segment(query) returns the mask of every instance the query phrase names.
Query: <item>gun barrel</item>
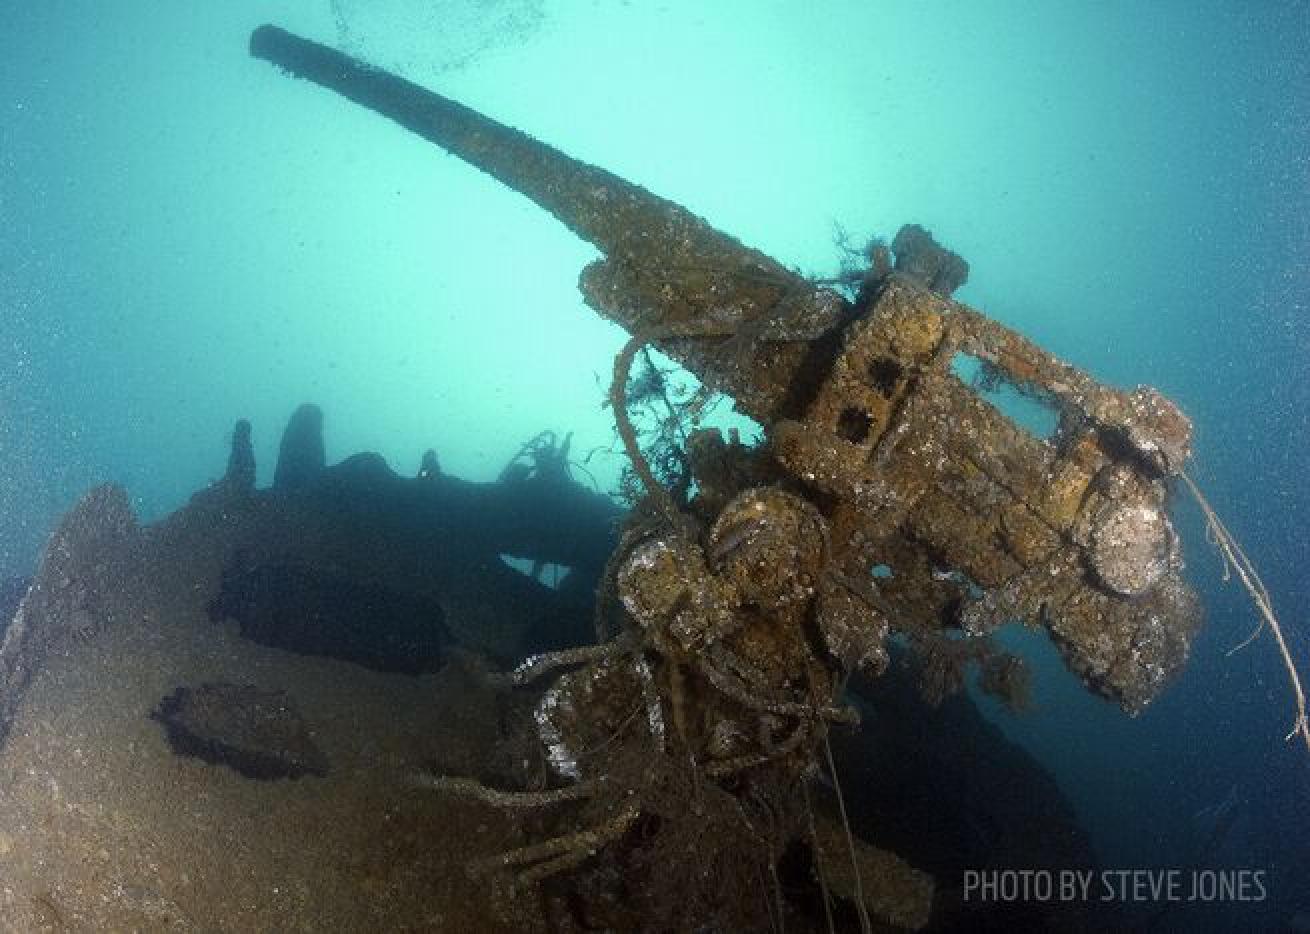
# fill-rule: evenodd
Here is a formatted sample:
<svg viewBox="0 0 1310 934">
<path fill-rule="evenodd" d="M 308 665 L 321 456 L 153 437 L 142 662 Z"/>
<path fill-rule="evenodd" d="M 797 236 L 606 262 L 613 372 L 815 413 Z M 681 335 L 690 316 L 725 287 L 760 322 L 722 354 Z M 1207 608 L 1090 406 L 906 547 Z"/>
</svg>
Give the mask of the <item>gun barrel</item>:
<svg viewBox="0 0 1310 934">
<path fill-rule="evenodd" d="M 336 50 L 267 24 L 256 29 L 250 38 L 250 54 L 273 63 L 293 75 L 321 85 L 392 120 L 529 197 L 575 232 L 607 253 L 621 251 L 644 215 L 654 210 L 674 217 L 688 213 L 604 170 L 580 162 L 518 130 L 491 119 L 455 101 Z M 677 217 L 679 227 L 693 226 L 694 217 Z"/>
<path fill-rule="evenodd" d="M 771 315 L 784 303 L 802 318 L 808 313 L 827 322 L 836 302 L 832 293 L 819 294 L 808 281 L 763 253 L 747 247 L 679 205 L 603 169 L 575 159 L 533 137 L 408 80 L 271 25 L 263 25 L 250 36 L 250 53 L 295 76 L 321 85 L 392 120 L 532 199 L 577 235 L 600 249 L 605 258 L 585 271 L 580 287 L 588 304 L 630 332 L 649 334 L 655 344 L 679 358 L 700 377 L 735 395 L 741 408 L 767 423 L 784 412 L 790 376 L 803 358 L 803 342 L 787 341 L 763 351 L 769 365 L 751 373 L 716 355 L 705 338 L 730 332 L 735 322 Z"/>
</svg>

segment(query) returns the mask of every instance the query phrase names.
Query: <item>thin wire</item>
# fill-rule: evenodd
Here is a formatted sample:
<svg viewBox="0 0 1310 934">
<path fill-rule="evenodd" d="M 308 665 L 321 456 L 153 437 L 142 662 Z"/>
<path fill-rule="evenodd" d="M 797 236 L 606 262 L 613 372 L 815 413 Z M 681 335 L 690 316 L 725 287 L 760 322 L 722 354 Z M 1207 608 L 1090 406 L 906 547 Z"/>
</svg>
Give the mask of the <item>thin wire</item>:
<svg viewBox="0 0 1310 934">
<path fill-rule="evenodd" d="M 871 934 L 872 926 L 868 915 L 854 841 L 844 801 L 844 797 L 837 774 L 828 735 L 824 733 L 824 745 L 828 768 L 838 802 L 856 886 L 856 904 L 862 934 Z"/>
<path fill-rule="evenodd" d="M 1216 514 L 1194 481 L 1183 471 L 1180 475 L 1201 508 L 1209 532 L 1225 563 L 1226 571 L 1229 566 L 1235 571 L 1262 618 L 1261 627 L 1267 626 L 1274 635 L 1294 696 L 1297 715 L 1284 741 L 1290 741 L 1299 734 L 1310 751 L 1310 721 L 1307 717 L 1306 700 L 1299 673 L 1273 608 L 1269 593 L 1255 568 L 1242 548 Z M 1253 640 L 1261 629 L 1257 629 L 1238 649 Z"/>
<path fill-rule="evenodd" d="M 802 786 L 816 871 L 823 901 L 827 927 L 829 934 L 835 934 L 835 929 L 830 900 L 830 896 L 823 870 L 823 864 L 815 820 L 810 798 L 808 782 L 803 782 Z"/>
</svg>

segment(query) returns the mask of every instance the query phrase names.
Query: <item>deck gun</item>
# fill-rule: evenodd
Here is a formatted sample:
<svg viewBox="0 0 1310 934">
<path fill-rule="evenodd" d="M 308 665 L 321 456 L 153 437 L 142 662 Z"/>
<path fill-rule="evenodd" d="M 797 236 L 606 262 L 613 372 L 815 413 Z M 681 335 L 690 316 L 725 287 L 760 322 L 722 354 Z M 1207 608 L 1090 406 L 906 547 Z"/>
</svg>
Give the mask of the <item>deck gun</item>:
<svg viewBox="0 0 1310 934">
<path fill-rule="evenodd" d="M 590 307 L 668 354 L 762 425 L 768 455 L 783 477 L 819 506 L 829 525 L 831 557 L 849 578 L 880 569 L 871 615 L 898 632 L 947 628 L 964 636 L 983 635 L 1014 619 L 1046 628 L 1073 673 L 1090 689 L 1137 714 L 1184 663 L 1200 618 L 1198 600 L 1181 576 L 1180 545 L 1165 508 L 1170 483 L 1190 454 L 1191 424 L 1177 406 L 1154 389 L 1113 390 L 951 296 L 968 267 L 920 228 L 906 227 L 869 271 L 854 301 L 739 242 L 679 205 L 400 77 L 275 27 L 262 25 L 251 37 L 251 54 L 384 115 L 530 198 L 602 253 L 580 276 L 580 290 Z M 1054 409 L 1059 425 L 1047 439 L 1020 427 L 959 374 L 966 359 L 985 384 L 1003 384 Z M 731 335 L 750 335 L 748 353 Z"/>
</svg>

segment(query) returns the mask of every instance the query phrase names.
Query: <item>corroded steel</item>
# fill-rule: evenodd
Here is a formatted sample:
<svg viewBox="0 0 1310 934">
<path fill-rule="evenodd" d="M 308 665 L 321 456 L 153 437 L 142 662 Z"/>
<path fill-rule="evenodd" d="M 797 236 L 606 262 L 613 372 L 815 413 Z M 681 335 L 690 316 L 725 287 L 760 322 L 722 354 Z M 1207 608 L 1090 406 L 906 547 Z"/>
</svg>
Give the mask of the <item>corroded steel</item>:
<svg viewBox="0 0 1310 934">
<path fill-rule="evenodd" d="M 703 381 L 732 395 L 739 408 L 763 423 L 774 474 L 765 478 L 812 500 L 826 523 L 824 573 L 859 583 L 842 591 L 866 606 L 871 627 L 920 634 L 947 630 L 979 636 L 1014 618 L 1045 626 L 1083 683 L 1134 713 L 1143 708 L 1184 661 L 1199 615 L 1195 597 L 1180 577 L 1180 550 L 1165 508 L 1168 484 L 1190 454 L 1190 423 L 1177 407 L 1149 387 L 1122 393 L 1106 386 L 947 295 L 968 275 L 963 260 L 937 247 L 922 228 L 905 228 L 893 243 L 897 269 L 875 261 L 854 304 L 721 232 L 681 206 L 403 79 L 267 25 L 252 35 L 251 53 L 372 108 L 530 197 L 604 254 L 581 274 L 581 292 L 596 310 L 680 359 Z M 1058 411 L 1059 427 L 1052 438 L 1036 438 L 957 376 L 952 365 L 960 353 L 975 358 L 986 376 L 1043 401 Z M 862 645 L 846 613 L 840 631 L 845 644 Z M 886 574 L 871 582 L 870 569 L 879 565 Z M 707 547 L 725 548 L 722 534 Z"/>
</svg>

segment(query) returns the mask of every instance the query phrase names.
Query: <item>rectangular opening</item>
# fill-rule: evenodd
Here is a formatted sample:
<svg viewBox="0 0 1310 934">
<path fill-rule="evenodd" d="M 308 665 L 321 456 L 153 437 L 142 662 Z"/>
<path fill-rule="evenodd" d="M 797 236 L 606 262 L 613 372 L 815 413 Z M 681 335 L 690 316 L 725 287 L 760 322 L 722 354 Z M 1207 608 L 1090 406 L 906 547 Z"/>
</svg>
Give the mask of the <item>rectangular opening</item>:
<svg viewBox="0 0 1310 934">
<path fill-rule="evenodd" d="M 958 351 L 952 359 L 951 372 L 981 397 L 1018 426 L 1039 439 L 1047 440 L 1055 435 L 1059 423 L 1059 412 L 1051 403 L 1041 398 L 1031 389 L 1026 389 L 1012 382 L 996 367 L 970 354 Z"/>
</svg>

